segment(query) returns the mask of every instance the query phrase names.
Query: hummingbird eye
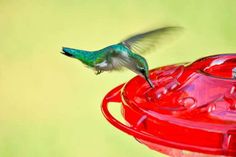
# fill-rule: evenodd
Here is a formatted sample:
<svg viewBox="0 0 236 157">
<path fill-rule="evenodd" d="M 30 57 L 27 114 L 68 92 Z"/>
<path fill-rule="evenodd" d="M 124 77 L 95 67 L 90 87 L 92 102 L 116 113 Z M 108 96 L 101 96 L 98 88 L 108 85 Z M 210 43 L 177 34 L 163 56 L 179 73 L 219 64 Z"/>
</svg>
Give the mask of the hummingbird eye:
<svg viewBox="0 0 236 157">
<path fill-rule="evenodd" d="M 138 64 L 135 66 L 137 66 L 137 70 L 143 75 L 145 75 L 146 71 L 145 73 L 145 68 L 142 66 Z"/>
<path fill-rule="evenodd" d="M 144 68 L 140 68 L 140 70 L 139 71 L 143 74 L 145 74 L 145 72 Z"/>
</svg>

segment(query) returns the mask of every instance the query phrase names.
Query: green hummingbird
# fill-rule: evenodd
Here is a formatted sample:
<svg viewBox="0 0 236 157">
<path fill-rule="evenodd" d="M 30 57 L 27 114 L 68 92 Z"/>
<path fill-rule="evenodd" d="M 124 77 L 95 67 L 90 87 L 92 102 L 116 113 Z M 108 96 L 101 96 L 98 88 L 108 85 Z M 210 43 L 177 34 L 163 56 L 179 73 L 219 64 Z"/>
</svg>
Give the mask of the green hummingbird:
<svg viewBox="0 0 236 157">
<path fill-rule="evenodd" d="M 149 85 L 153 88 L 154 86 L 152 82 L 149 77 L 149 69 L 148 64 L 145 58 L 141 56 L 141 55 L 151 51 L 152 47 L 153 48 L 161 42 L 165 36 L 169 35 L 171 32 L 176 31 L 182 29 L 181 27 L 164 27 L 158 28 L 153 30 L 132 36 L 122 41 L 117 44 L 111 45 L 102 49 L 94 51 L 90 51 L 70 48 L 64 47 L 62 49 L 62 53 L 67 56 L 78 59 L 83 63 L 96 71 L 96 74 L 99 74 L 105 71 L 120 70 L 123 66 L 131 70 L 145 79 Z"/>
</svg>

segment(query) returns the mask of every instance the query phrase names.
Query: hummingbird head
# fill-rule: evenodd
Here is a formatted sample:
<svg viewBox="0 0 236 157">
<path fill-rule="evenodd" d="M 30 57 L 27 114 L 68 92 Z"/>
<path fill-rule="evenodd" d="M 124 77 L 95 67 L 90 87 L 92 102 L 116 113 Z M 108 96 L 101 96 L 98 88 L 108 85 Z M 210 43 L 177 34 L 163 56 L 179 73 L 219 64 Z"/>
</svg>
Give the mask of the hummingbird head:
<svg viewBox="0 0 236 157">
<path fill-rule="evenodd" d="M 145 79 L 152 88 L 154 88 L 154 86 L 149 77 L 149 70 L 148 65 L 146 59 L 139 55 L 135 54 L 134 59 L 135 57 L 135 64 L 136 62 L 135 67 L 135 72 L 144 78 L 145 78 Z"/>
</svg>

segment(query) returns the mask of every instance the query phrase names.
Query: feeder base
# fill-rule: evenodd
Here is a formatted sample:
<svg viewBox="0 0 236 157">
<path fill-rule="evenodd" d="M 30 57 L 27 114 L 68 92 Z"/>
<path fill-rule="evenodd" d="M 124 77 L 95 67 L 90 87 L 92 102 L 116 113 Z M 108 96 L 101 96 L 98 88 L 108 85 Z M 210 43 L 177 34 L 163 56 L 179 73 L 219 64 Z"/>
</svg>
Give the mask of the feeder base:
<svg viewBox="0 0 236 157">
<path fill-rule="evenodd" d="M 228 157 L 230 156 L 218 155 L 213 155 L 201 153 L 188 151 L 186 150 L 182 150 L 169 147 L 161 145 L 156 144 L 151 142 L 145 141 L 138 139 L 136 139 L 136 140 L 145 145 L 146 145 L 151 149 L 159 152 L 169 156 L 172 157 Z"/>
</svg>

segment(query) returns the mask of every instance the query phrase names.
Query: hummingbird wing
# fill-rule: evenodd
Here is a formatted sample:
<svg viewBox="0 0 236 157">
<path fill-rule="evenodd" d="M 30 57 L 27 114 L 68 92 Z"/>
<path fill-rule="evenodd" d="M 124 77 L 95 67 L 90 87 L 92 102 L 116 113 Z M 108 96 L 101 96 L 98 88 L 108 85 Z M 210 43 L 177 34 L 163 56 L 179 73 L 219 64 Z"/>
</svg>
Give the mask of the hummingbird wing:
<svg viewBox="0 0 236 157">
<path fill-rule="evenodd" d="M 168 40 L 172 37 L 176 36 L 177 35 L 173 33 L 176 33 L 183 29 L 182 27 L 173 27 L 169 26 L 171 27 L 164 27 L 156 29 L 143 33 L 132 36 L 130 38 L 126 39 L 123 41 L 121 43 L 132 51 L 136 53 L 143 54 L 147 52 L 149 52 L 158 45 L 161 45 L 162 42 L 166 40 Z"/>
</svg>

